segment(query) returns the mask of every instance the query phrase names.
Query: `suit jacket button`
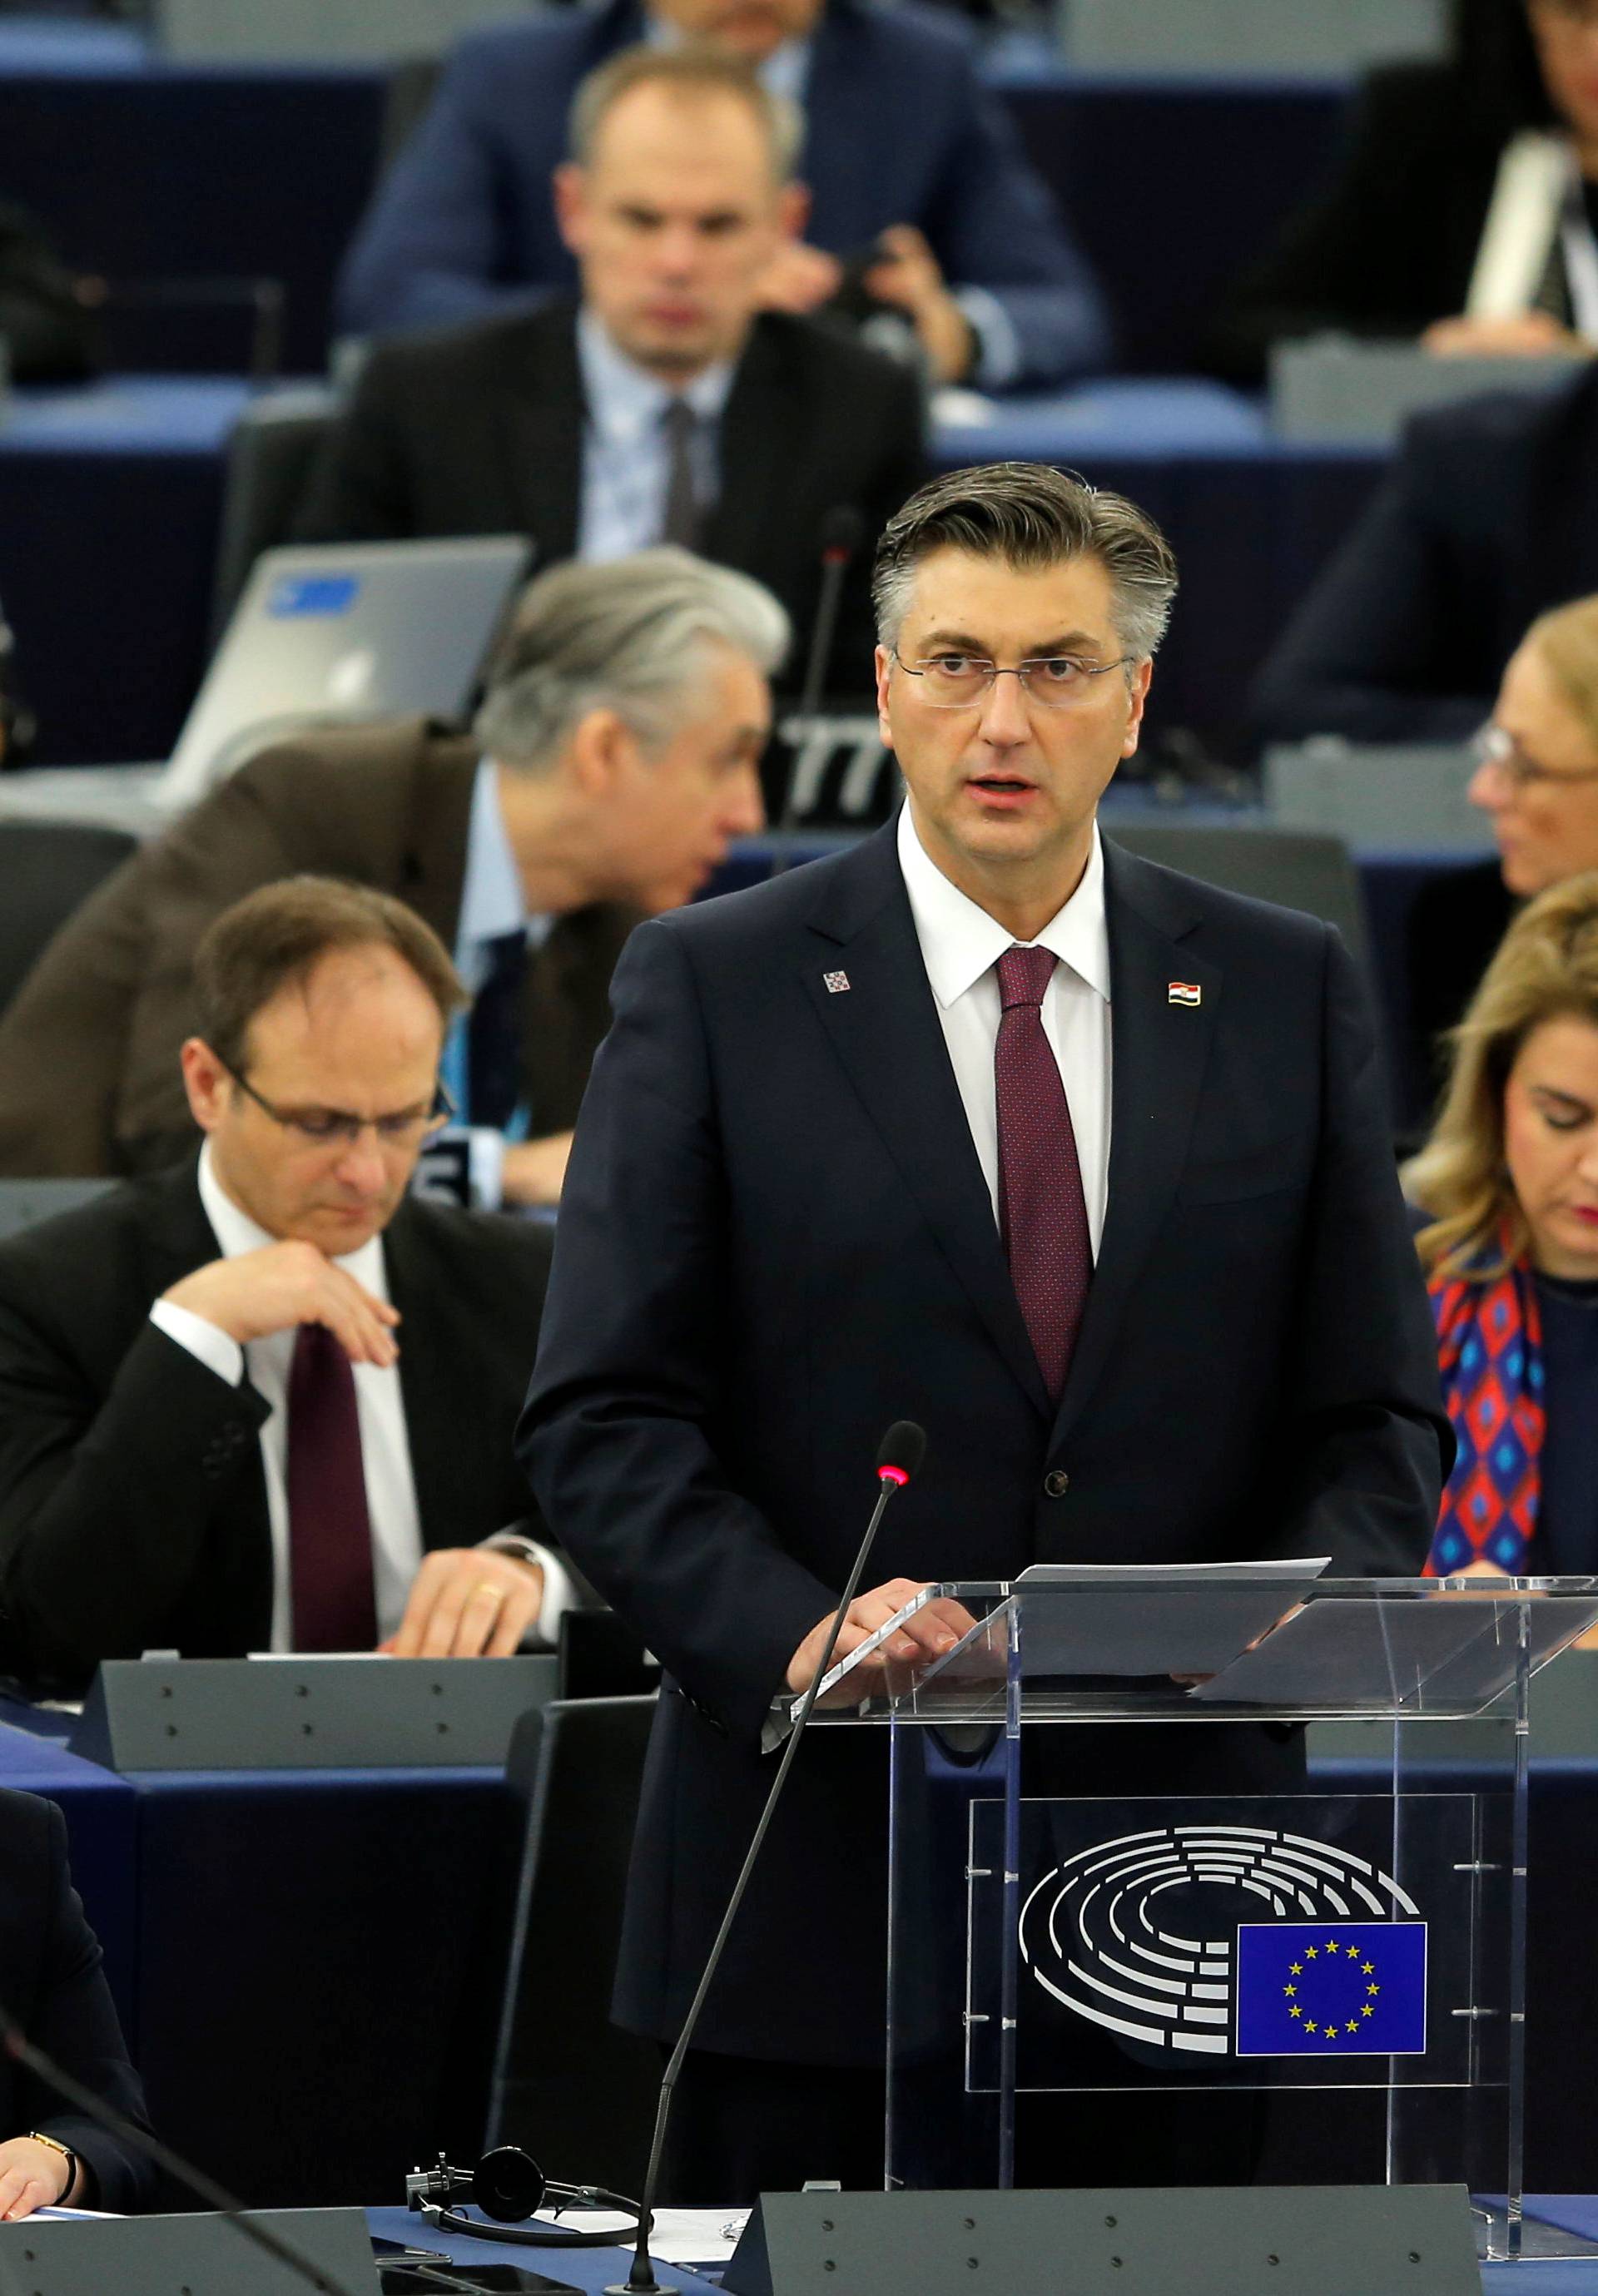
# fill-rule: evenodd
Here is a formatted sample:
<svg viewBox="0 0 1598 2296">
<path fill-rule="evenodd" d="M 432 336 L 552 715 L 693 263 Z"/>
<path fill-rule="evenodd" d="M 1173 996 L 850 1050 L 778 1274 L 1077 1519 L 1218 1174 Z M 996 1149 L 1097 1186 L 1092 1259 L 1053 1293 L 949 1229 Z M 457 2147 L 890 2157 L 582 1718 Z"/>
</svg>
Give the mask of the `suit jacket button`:
<svg viewBox="0 0 1598 2296">
<path fill-rule="evenodd" d="M 1065 1470 L 1057 1469 L 1050 1472 L 1045 1478 L 1044 1489 L 1045 1496 L 1051 1498 L 1060 1498 L 1066 1495 L 1069 1487 L 1069 1475 Z"/>
</svg>

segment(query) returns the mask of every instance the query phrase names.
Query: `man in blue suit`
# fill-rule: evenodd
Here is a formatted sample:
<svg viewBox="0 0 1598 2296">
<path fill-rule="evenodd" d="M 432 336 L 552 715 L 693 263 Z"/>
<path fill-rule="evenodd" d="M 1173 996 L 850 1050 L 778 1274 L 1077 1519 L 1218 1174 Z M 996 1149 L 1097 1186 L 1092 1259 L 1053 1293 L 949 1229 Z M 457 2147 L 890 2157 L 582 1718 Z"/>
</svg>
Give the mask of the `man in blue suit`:
<svg viewBox="0 0 1598 2296">
<path fill-rule="evenodd" d="M 567 151 L 567 112 L 578 82 L 612 53 L 639 40 L 706 39 L 745 56 L 775 93 L 801 102 L 807 126 L 798 171 L 811 193 L 808 243 L 774 264 L 766 296 L 770 308 L 804 313 L 826 303 L 844 282 L 844 264 L 875 252 L 864 278 L 869 295 L 906 314 L 938 380 L 1042 388 L 1105 364 L 1108 323 L 1094 283 L 998 101 L 979 80 L 968 32 L 941 12 L 845 0 L 608 0 L 599 7 L 557 8 L 471 35 L 457 46 L 430 110 L 381 189 L 345 263 L 339 296 L 341 324 L 359 333 L 471 319 L 575 283 L 550 197 L 550 178 Z"/>
<path fill-rule="evenodd" d="M 1334 1576 L 1419 1570 L 1451 1455 L 1429 1316 L 1392 1163 L 1373 1027 L 1350 957 L 1330 929 L 1132 858 L 1098 834 L 1096 802 L 1137 734 L 1176 573 L 1164 539 L 1135 506 L 1040 466 L 1001 465 L 934 480 L 888 525 L 877 562 L 879 713 L 910 792 L 899 821 L 841 856 L 637 930 L 612 981 L 613 1018 L 577 1126 L 537 1367 L 518 1440 L 551 1525 L 666 1669 L 641 1808 L 615 2007 L 620 2022 L 661 2039 L 677 2033 L 769 1784 L 761 1730 L 774 1695 L 807 1687 L 863 1526 L 881 1431 L 902 1414 L 929 1430 L 929 1465 L 889 1515 L 839 1647 L 852 1650 L 929 1580 L 1011 1578 L 1038 1560 L 1164 1563 L 1329 1554 Z M 821 1728 L 797 1759 L 684 2070 L 673 2189 L 684 2200 L 742 2197 L 809 2177 L 881 2180 L 884 2017 L 886 1734 Z M 1069 1760 L 1096 1793 L 1291 1791 L 1303 1757 L 1285 1734 L 1225 1726 L 1069 1731 Z M 1170 2181 L 1171 2161 L 1147 2140 L 1148 2098 L 1094 2099 L 1072 2144 L 1069 2182 Z M 903 1633 L 935 1648 L 948 1622 L 923 1611 Z M 1250 2165 L 1220 2153 L 1204 2165 L 1233 2182 Z"/>
</svg>

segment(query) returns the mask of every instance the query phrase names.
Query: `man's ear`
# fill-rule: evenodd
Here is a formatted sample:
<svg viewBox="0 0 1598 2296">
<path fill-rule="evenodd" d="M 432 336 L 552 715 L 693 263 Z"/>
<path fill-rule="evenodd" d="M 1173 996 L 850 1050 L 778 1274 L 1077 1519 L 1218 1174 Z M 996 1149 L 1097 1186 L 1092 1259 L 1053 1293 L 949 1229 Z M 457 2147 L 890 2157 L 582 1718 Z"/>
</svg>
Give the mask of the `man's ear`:
<svg viewBox="0 0 1598 2296">
<path fill-rule="evenodd" d="M 812 204 L 811 193 L 807 186 L 798 182 L 791 182 L 783 186 L 779 195 L 777 214 L 779 228 L 785 240 L 801 241 L 809 220 Z"/>
<path fill-rule="evenodd" d="M 590 709 L 578 721 L 570 739 L 566 757 L 567 768 L 583 794 L 592 800 L 605 800 L 613 795 L 626 768 L 638 755 L 637 740 L 616 709 L 602 706 Z"/>
<path fill-rule="evenodd" d="M 1135 669 L 1129 686 L 1131 707 L 1121 753 L 1122 758 L 1130 758 L 1137 750 L 1142 722 L 1152 674 L 1152 660 L 1145 660 Z"/>
<path fill-rule="evenodd" d="M 575 256 L 582 254 L 587 213 L 586 177 L 584 169 L 576 162 L 567 161 L 555 168 L 552 179 L 554 209 L 558 226 L 565 244 Z"/>
<path fill-rule="evenodd" d="M 183 1044 L 180 1055 L 183 1079 L 191 1111 L 198 1126 L 209 1134 L 222 1121 L 233 1085 L 225 1069 L 203 1039 L 193 1036 Z"/>
<path fill-rule="evenodd" d="M 889 712 L 891 660 L 890 652 L 879 644 L 874 652 L 876 702 L 880 739 L 884 748 L 892 749 L 892 739 Z"/>
</svg>

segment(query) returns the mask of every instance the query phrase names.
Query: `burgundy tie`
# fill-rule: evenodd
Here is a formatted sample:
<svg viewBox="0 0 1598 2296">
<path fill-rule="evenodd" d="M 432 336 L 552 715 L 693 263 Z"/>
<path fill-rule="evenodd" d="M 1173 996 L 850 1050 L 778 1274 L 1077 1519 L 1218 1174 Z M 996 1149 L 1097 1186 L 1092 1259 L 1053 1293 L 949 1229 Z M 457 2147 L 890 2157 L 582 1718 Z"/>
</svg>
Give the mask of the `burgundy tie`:
<svg viewBox="0 0 1598 2296">
<path fill-rule="evenodd" d="M 344 1349 L 326 1326 L 307 1323 L 298 1331 L 289 1378 L 287 1464 L 292 1641 L 296 1652 L 370 1651 L 377 1639 L 371 1541 L 354 1376 Z"/>
<path fill-rule="evenodd" d="M 1016 1293 L 1046 1386 L 1057 1402 L 1064 1388 L 1094 1268 L 1086 1210 L 1073 1128 L 1059 1069 L 1042 1024 L 1041 1004 L 1057 960 L 1046 948 L 1012 947 L 996 963 L 1003 1010 L 996 1046 L 996 1089 L 999 1159 L 1001 1231 Z"/>
</svg>

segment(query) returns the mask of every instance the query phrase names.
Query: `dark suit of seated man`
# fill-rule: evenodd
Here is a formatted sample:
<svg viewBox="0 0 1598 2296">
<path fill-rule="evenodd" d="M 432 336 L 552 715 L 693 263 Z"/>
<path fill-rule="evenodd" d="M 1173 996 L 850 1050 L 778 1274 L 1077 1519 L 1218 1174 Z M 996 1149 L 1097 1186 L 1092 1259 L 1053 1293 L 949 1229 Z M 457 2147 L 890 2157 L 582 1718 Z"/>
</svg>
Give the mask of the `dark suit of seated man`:
<svg viewBox="0 0 1598 2296">
<path fill-rule="evenodd" d="M 347 259 L 339 290 L 340 323 L 358 332 L 463 321 L 570 284 L 573 272 L 548 203 L 548 177 L 566 151 L 567 108 L 583 76 L 640 39 L 701 38 L 749 59 L 767 86 L 802 103 L 806 127 L 798 171 L 810 195 L 807 241 L 774 258 L 761 290 L 772 308 L 808 311 L 837 291 L 845 261 L 886 235 L 885 257 L 871 269 L 872 293 L 908 315 L 938 374 L 993 389 L 1014 382 L 1040 388 L 1104 364 L 1110 331 L 1094 283 L 998 99 L 980 85 L 968 29 L 941 11 L 848 0 L 608 0 L 605 5 L 551 11 L 471 34 L 454 52 L 430 109 L 381 186 Z"/>
<path fill-rule="evenodd" d="M 1291 742 L 1329 732 L 1359 742 L 1455 742 L 1467 740 L 1488 718 L 1501 676 L 1531 621 L 1546 610 L 1598 589 L 1598 365 L 1588 364 L 1558 390 L 1496 393 L 1415 416 L 1407 427 L 1392 468 L 1308 594 L 1258 676 L 1250 714 L 1263 738 Z"/>
<path fill-rule="evenodd" d="M 27 2038 L 119 2117 L 148 2129 L 143 2091 L 127 2053 L 102 1966 L 102 1952 L 70 1879 L 64 1821 L 56 1805 L 29 1794 L 0 1790 L 0 1999 Z M 0 2220 L 16 2220 L 40 2207 L 63 2205 L 129 2214 L 153 2205 L 158 2183 L 151 2162 L 60 2097 L 38 2075 L 0 2048 Z"/>
<path fill-rule="evenodd" d="M 534 1628 L 548 1637 L 573 1588 L 559 1560 L 519 1528 L 530 1513 L 510 1457 L 511 1432 L 535 1350 L 550 1247 L 543 1226 L 470 1215 L 406 1194 L 421 1148 L 439 1120 L 438 1058 L 459 985 L 438 937 L 396 900 L 329 880 L 298 878 L 260 890 L 217 919 L 195 957 L 200 1031 L 182 1046 L 183 1081 L 205 1143 L 197 1161 L 127 1186 L 0 1246 L 0 1666 L 33 1685 L 81 1686 L 101 1660 L 169 1647 L 187 1655 L 375 1648 L 430 1656 L 510 1653 Z"/>
<path fill-rule="evenodd" d="M 783 115 L 744 69 L 712 54 L 640 51 L 619 57 L 586 86 L 579 102 L 576 160 L 555 176 L 555 208 L 581 272 L 583 299 L 377 348 L 312 477 L 299 524 L 306 539 L 386 538 L 525 530 L 541 561 L 610 558 L 666 539 L 758 578 L 787 607 L 799 636 L 789 668 L 798 679 L 815 619 L 829 512 L 850 512 L 861 529 L 841 603 L 834 662 L 839 685 L 869 685 L 868 544 L 922 475 L 922 393 L 912 371 L 807 319 L 756 309 L 759 275 L 797 225 L 803 196 L 788 176 Z"/>
<path fill-rule="evenodd" d="M 253 888 L 297 873 L 338 875 L 406 899 L 444 939 L 475 1003 L 446 1046 L 451 1090 L 471 1130 L 474 1195 L 489 1204 L 556 1199 L 577 1108 L 605 1020 L 611 969 L 637 917 L 692 898 L 737 837 L 763 822 L 758 767 L 771 720 L 766 678 L 787 645 L 787 623 L 777 603 L 743 577 L 667 550 L 607 565 L 558 568 L 529 586 L 492 673 L 473 740 L 417 722 L 316 734 L 260 755 L 105 882 L 53 939 L 0 1021 L 0 1173 L 18 1177 L 125 1175 L 158 1170 L 191 1153 L 193 1128 L 177 1054 L 193 1023 L 192 978 L 196 944 L 220 912 Z"/>
</svg>

